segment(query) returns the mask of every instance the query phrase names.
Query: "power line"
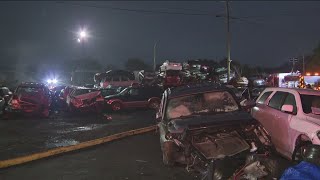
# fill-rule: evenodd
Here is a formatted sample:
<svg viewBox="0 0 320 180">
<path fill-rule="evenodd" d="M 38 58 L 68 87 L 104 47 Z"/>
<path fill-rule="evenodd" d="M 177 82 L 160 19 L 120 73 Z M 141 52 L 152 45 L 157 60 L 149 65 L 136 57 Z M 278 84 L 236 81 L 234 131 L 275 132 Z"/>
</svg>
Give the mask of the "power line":
<svg viewBox="0 0 320 180">
<path fill-rule="evenodd" d="M 177 12 L 161 11 L 147 10 L 141 9 L 137 9 L 121 8 L 109 6 L 103 6 L 84 4 L 64 2 L 59 1 L 55 3 L 61 4 L 65 4 L 75 6 L 89 7 L 94 8 L 106 9 L 122 11 L 133 12 L 141 13 L 156 14 L 168 14 L 181 15 L 198 16 L 215 16 L 214 14 L 210 13 L 189 13 Z"/>
</svg>

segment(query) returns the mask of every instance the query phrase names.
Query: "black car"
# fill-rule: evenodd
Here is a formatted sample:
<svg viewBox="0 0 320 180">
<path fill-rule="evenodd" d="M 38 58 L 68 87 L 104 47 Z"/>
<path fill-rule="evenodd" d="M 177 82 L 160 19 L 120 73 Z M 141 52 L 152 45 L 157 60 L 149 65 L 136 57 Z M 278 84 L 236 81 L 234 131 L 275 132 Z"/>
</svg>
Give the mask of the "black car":
<svg viewBox="0 0 320 180">
<path fill-rule="evenodd" d="M 230 178 L 235 170 L 245 162 L 245 157 L 251 152 L 268 150 L 255 133 L 259 133 L 258 124 L 243 108 L 236 99 L 236 96 L 230 88 L 223 85 L 210 83 L 202 83 L 180 87 L 173 89 L 167 89 L 163 94 L 161 105 L 157 114 L 157 119 L 159 122 L 160 142 L 163 155 L 163 161 L 165 165 L 183 164 L 187 165 L 188 169 L 199 171 L 208 179 L 226 179 Z M 220 172 L 218 169 L 225 165 L 217 165 L 222 162 L 230 165 L 229 174 Z M 215 177 L 217 174 L 222 177 L 219 178 Z"/>
<path fill-rule="evenodd" d="M 105 99 L 106 108 L 114 111 L 118 111 L 123 109 L 132 108 L 150 108 L 155 109 L 159 106 L 161 99 L 160 99 L 162 95 L 162 91 L 159 87 L 155 86 L 145 86 L 135 85 L 137 86 L 132 86 L 128 87 L 123 90 L 118 94 L 114 95 L 106 96 Z"/>
</svg>

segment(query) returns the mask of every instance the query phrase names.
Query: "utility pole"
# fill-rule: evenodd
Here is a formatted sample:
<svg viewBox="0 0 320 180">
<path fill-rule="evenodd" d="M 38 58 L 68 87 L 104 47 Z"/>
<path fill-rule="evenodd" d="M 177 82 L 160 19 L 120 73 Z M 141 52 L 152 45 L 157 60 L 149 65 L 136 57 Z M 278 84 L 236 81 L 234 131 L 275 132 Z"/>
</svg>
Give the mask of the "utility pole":
<svg viewBox="0 0 320 180">
<path fill-rule="evenodd" d="M 292 62 L 292 68 L 291 73 L 295 72 L 294 71 L 295 63 L 299 61 L 298 60 L 297 58 L 292 58 L 288 61 Z"/>
<path fill-rule="evenodd" d="M 153 62 L 153 69 L 155 73 L 156 71 L 156 50 L 157 42 L 155 42 L 154 46 L 154 50 L 153 55 L 154 53 Z"/>
<path fill-rule="evenodd" d="M 231 81 L 230 80 L 230 68 L 231 60 L 230 56 L 231 56 L 230 54 L 231 42 L 230 25 L 229 5 L 229 1 L 227 0 L 226 1 L 226 16 L 227 20 L 226 18 L 227 24 L 227 72 L 228 70 L 227 75 L 227 82 Z"/>
<path fill-rule="evenodd" d="M 302 55 L 303 67 L 303 75 L 305 75 L 305 63 L 304 54 Z"/>
</svg>

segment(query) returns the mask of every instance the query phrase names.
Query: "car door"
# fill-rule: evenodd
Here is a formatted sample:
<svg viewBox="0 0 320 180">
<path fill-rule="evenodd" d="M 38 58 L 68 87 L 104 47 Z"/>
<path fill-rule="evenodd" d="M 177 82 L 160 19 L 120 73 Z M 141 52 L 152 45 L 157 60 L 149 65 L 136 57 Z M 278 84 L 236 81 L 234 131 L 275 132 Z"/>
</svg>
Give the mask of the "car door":
<svg viewBox="0 0 320 180">
<path fill-rule="evenodd" d="M 280 118 L 284 118 L 284 117 L 281 111 L 281 108 L 288 94 L 287 92 L 280 91 L 276 91 L 272 96 L 269 101 L 264 115 L 266 119 L 264 126 L 269 133 L 271 137 L 271 139 L 273 143 L 277 148 L 280 143 L 279 140 L 280 137 L 278 137 L 281 132 L 277 132 L 280 130 L 281 131 L 285 130 L 280 128 L 286 128 L 281 126 L 283 126 L 283 124 Z"/>
<path fill-rule="evenodd" d="M 290 129 L 289 122 L 290 124 L 290 119 L 297 114 L 297 107 L 295 98 L 294 94 L 287 92 L 285 98 L 283 102 L 280 106 L 280 110 L 276 110 L 278 112 L 273 114 L 274 118 L 273 119 L 273 142 L 277 149 L 284 154 L 289 153 L 290 145 L 289 141 L 290 137 L 289 136 Z M 292 105 L 293 107 L 293 113 L 290 113 L 281 111 L 281 107 L 284 105 Z"/>
<path fill-rule="evenodd" d="M 267 104 L 267 100 L 269 97 L 273 92 L 274 91 L 266 91 L 258 98 L 256 102 L 256 105 L 253 109 L 252 107 L 251 113 L 253 117 L 261 123 L 264 127 L 268 126 L 269 121 L 267 117 L 266 112 L 268 108 Z"/>
<path fill-rule="evenodd" d="M 144 100 L 143 88 L 138 88 L 138 87 L 136 88 L 135 87 L 131 88 L 128 92 L 128 96 L 127 94 L 126 97 L 124 101 L 124 102 L 128 108 L 144 107 L 144 103 L 143 98 Z"/>
</svg>

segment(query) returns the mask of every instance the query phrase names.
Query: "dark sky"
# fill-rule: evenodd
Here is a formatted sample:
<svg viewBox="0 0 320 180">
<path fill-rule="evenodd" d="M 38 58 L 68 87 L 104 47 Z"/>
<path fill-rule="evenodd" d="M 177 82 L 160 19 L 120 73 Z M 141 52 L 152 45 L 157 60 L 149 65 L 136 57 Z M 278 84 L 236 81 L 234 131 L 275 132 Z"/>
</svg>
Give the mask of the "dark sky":
<svg viewBox="0 0 320 180">
<path fill-rule="evenodd" d="M 0 32 L 1 62 L 10 57 L 17 59 L 21 62 L 54 62 L 71 60 L 83 56 L 82 46 L 76 41 L 76 33 L 80 27 L 86 27 L 90 33 L 90 37 L 85 44 L 85 53 L 102 61 L 106 64 L 117 64 L 122 65 L 128 58 L 135 57 L 141 58 L 151 64 L 153 60 L 153 48 L 154 42 L 158 41 L 157 60 L 162 61 L 167 59 L 182 60 L 198 58 L 220 59 L 226 56 L 226 29 L 225 18 L 215 18 L 215 14 L 225 14 L 225 3 L 216 1 L 166 1 L 150 2 L 146 1 L 94 2 L 79 2 L 73 1 L 68 3 L 46 2 L 0 2 L 0 13 L 1 25 Z M 232 42 L 231 47 L 231 59 L 254 65 L 274 66 L 302 53 L 310 53 L 320 40 L 320 25 L 319 21 L 320 13 L 320 2 L 290 1 L 277 2 L 273 1 L 266 2 L 250 1 L 235 1 L 230 3 L 231 9 L 231 16 L 238 18 L 231 21 Z M 112 9 L 108 7 L 116 8 L 168 12 L 177 12 L 187 14 L 209 14 L 207 15 L 184 15 L 163 13 L 144 13 Z M 73 4 L 80 4 L 83 6 L 77 6 Z"/>
</svg>

